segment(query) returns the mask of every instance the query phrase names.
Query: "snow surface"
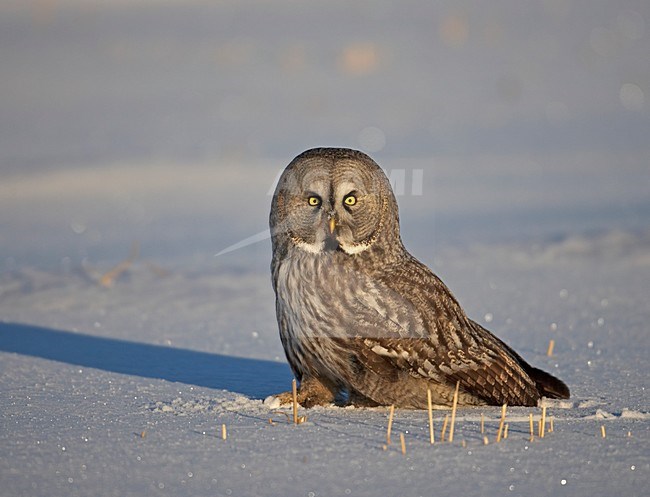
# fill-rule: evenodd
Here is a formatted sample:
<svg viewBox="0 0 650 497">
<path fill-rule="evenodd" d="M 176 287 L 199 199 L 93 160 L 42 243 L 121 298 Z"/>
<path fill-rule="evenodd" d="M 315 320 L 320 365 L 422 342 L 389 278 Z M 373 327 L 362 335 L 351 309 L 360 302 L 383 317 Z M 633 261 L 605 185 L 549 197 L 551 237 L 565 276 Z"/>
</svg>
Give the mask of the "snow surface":
<svg viewBox="0 0 650 497">
<path fill-rule="evenodd" d="M 55 4 L 4 1 L 0 7 L 0 105 L 0 471 L 0 496 L 424 495 L 642 496 L 650 483 L 650 404 L 646 387 L 650 361 L 650 154 L 648 5 L 640 2 L 544 2 L 521 9 L 519 2 L 364 3 L 226 2 L 64 2 Z M 530 443 L 527 416 L 542 409 L 508 408 L 509 438 L 495 444 L 500 408 L 461 409 L 453 443 L 429 444 L 426 412 L 396 410 L 391 444 L 385 447 L 387 409 L 323 407 L 300 411 L 308 420 L 294 427 L 284 413 L 262 402 L 268 396 L 290 388 L 291 377 L 278 336 L 269 271 L 270 245 L 267 238 L 215 257 L 225 249 L 265 230 L 273 181 L 292 156 L 312 145 L 351 146 L 368 150 L 389 173 L 402 171 L 406 182 L 398 196 L 405 245 L 447 283 L 469 313 L 534 364 L 562 378 L 571 387 L 572 399 L 547 403 L 556 430 Z M 108 288 L 101 277 L 127 258 L 136 243 L 138 257 Z M 437 438 L 446 412 L 434 412 Z M 406 456 L 399 450 L 399 433 L 405 436 Z M 552 357 L 545 354 L 550 339 L 556 340 Z M 479 430 L 484 415 L 488 446 Z"/>
</svg>

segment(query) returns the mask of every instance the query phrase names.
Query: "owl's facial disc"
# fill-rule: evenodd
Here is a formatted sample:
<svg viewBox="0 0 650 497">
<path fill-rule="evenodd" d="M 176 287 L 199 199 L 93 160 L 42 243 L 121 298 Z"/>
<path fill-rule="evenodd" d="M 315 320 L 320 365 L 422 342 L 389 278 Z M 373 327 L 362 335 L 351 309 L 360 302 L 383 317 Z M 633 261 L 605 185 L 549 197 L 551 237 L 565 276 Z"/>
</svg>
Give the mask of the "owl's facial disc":
<svg viewBox="0 0 650 497">
<path fill-rule="evenodd" d="M 291 244 L 303 251 L 314 254 L 340 252 L 350 255 L 356 255 L 369 249 L 378 241 L 384 230 L 389 200 L 386 191 L 391 192 L 387 180 L 378 167 L 353 158 L 343 158 L 334 162 L 320 157 L 294 163 L 278 185 L 277 205 L 279 221 L 273 227 L 287 234 Z"/>
<path fill-rule="evenodd" d="M 309 193 L 305 197 L 310 209 L 298 209 L 297 212 L 303 211 L 303 215 L 297 217 L 298 223 L 294 229 L 289 229 L 289 234 L 292 241 L 297 247 L 307 252 L 317 254 L 339 250 L 351 255 L 357 254 L 369 248 L 374 240 L 373 236 L 357 239 L 359 228 L 357 224 L 355 213 L 352 209 L 358 203 L 362 204 L 365 197 L 360 197 L 356 190 L 348 193 L 339 199 L 331 198 L 323 201 L 319 195 Z"/>
<path fill-rule="evenodd" d="M 381 196 L 351 178 L 342 178 L 338 181 L 318 182 L 310 182 L 310 186 L 297 201 L 299 208 L 294 210 L 296 224 L 295 229 L 290 229 L 291 240 L 297 247 L 310 253 L 319 254 L 325 252 L 341 251 L 349 255 L 356 255 L 371 247 L 381 230 L 383 214 Z"/>
</svg>

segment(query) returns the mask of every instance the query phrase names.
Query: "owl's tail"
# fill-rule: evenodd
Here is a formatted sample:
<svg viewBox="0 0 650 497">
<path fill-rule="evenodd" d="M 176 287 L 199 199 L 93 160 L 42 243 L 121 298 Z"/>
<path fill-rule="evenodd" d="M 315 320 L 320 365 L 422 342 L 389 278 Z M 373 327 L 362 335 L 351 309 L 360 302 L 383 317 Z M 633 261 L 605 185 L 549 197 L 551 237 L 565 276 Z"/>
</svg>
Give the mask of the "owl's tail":
<svg viewBox="0 0 650 497">
<path fill-rule="evenodd" d="M 567 385 L 559 379 L 544 371 L 528 365 L 527 372 L 536 384 L 540 395 L 550 398 L 561 399 L 568 399 L 570 396 L 570 391 Z"/>
</svg>

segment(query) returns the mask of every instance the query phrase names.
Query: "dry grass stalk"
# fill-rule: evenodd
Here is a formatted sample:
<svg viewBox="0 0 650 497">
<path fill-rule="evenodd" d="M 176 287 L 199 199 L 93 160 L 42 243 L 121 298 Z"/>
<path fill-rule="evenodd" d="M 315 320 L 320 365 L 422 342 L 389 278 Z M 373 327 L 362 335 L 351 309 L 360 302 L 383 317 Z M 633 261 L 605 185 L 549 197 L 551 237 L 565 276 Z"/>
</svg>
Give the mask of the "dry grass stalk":
<svg viewBox="0 0 650 497">
<path fill-rule="evenodd" d="M 606 438 L 606 432 L 605 425 L 601 425 L 600 429 L 601 435 L 602 438 Z"/>
<path fill-rule="evenodd" d="M 502 437 L 505 420 L 506 414 L 507 404 L 503 404 L 501 412 L 501 416 L 498 430 L 496 440 L 497 443 L 500 442 Z"/>
<path fill-rule="evenodd" d="M 530 441 L 532 442 L 534 439 L 534 427 L 533 414 L 531 411 L 529 414 L 529 418 L 530 436 Z"/>
<path fill-rule="evenodd" d="M 453 442 L 456 415 L 458 400 L 459 389 L 460 381 L 457 381 L 454 394 L 452 407 L 451 422 L 449 434 L 449 442 Z"/>
<path fill-rule="evenodd" d="M 227 438 L 227 431 L 226 426 L 227 425 L 223 424 L 221 426 L 221 438 L 224 440 L 228 439 Z"/>
<path fill-rule="evenodd" d="M 429 426 L 430 444 L 434 444 L 435 442 L 434 427 L 433 423 L 432 406 L 431 389 L 427 388 L 427 396 L 428 416 Z"/>
<path fill-rule="evenodd" d="M 484 434 L 485 430 L 484 421 L 484 417 L 483 413 L 481 413 L 480 418 L 480 430 L 481 434 Z"/>
<path fill-rule="evenodd" d="M 115 267 L 103 274 L 100 280 L 100 285 L 105 288 L 111 288 L 119 277 L 122 274 L 129 269 L 138 256 L 139 252 L 139 245 L 136 241 L 132 247 L 129 257 L 115 266 Z"/>
<path fill-rule="evenodd" d="M 484 445 L 488 445 L 489 444 L 489 440 L 487 436 L 485 434 L 483 437 L 483 441 Z"/>
<path fill-rule="evenodd" d="M 539 436 L 540 438 L 544 438 L 545 433 L 546 415 L 546 406 L 542 406 L 542 412 L 541 417 L 539 423 Z"/>
<path fill-rule="evenodd" d="M 400 433 L 400 437 L 401 451 L 403 455 L 406 455 L 406 448 L 404 434 L 402 433 Z"/>
<path fill-rule="evenodd" d="M 102 275 L 100 281 L 100 285 L 105 288 L 111 288 L 114 284 L 116 279 L 123 273 L 129 269 L 132 264 L 132 260 L 126 260 L 121 262 L 116 266 L 109 271 Z"/>
<path fill-rule="evenodd" d="M 443 421 L 443 424 L 441 434 L 441 442 L 444 442 L 445 440 L 445 436 L 448 423 L 448 415 L 445 415 L 445 417 Z"/>
<path fill-rule="evenodd" d="M 547 355 L 548 357 L 552 356 L 554 348 L 555 343 L 553 339 L 550 339 L 547 351 Z"/>
<path fill-rule="evenodd" d="M 504 426 L 503 437 L 504 440 L 508 438 L 508 433 L 509 425 L 507 422 Z"/>
<path fill-rule="evenodd" d="M 297 383 L 295 377 L 292 381 L 292 395 L 293 417 L 293 423 L 297 425 L 298 423 L 298 413 L 297 390 Z"/>
<path fill-rule="evenodd" d="M 391 434 L 393 421 L 394 413 L 394 405 L 391 405 L 389 409 L 389 416 L 387 429 L 386 440 L 388 445 L 392 444 L 391 443 Z"/>
<path fill-rule="evenodd" d="M 554 419 L 553 417 L 549 417 L 549 427 L 548 432 L 551 433 L 554 431 Z"/>
</svg>

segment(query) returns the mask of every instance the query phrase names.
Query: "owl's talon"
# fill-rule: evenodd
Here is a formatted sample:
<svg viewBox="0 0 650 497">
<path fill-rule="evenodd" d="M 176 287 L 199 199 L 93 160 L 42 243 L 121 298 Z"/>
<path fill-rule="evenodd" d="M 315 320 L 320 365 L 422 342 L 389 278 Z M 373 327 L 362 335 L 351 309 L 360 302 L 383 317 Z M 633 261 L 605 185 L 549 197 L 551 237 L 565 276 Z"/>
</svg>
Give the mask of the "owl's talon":
<svg viewBox="0 0 650 497">
<path fill-rule="evenodd" d="M 278 409 L 276 408 L 291 406 L 293 401 L 292 392 L 284 392 L 266 397 L 264 400 L 264 405 L 272 409 Z"/>
<path fill-rule="evenodd" d="M 270 395 L 264 399 L 263 404 L 266 407 L 272 410 L 274 410 L 280 408 L 282 404 L 278 396 L 274 395 Z"/>
<path fill-rule="evenodd" d="M 320 405 L 326 405 L 334 402 L 334 395 L 331 389 L 324 385 L 319 379 L 309 378 L 302 381 L 297 393 L 297 401 L 299 405 L 305 408 L 309 408 Z M 293 402 L 293 393 L 289 391 L 269 396 L 264 401 L 264 405 L 272 409 L 276 409 L 280 407 L 284 407 L 291 406 Z"/>
</svg>

